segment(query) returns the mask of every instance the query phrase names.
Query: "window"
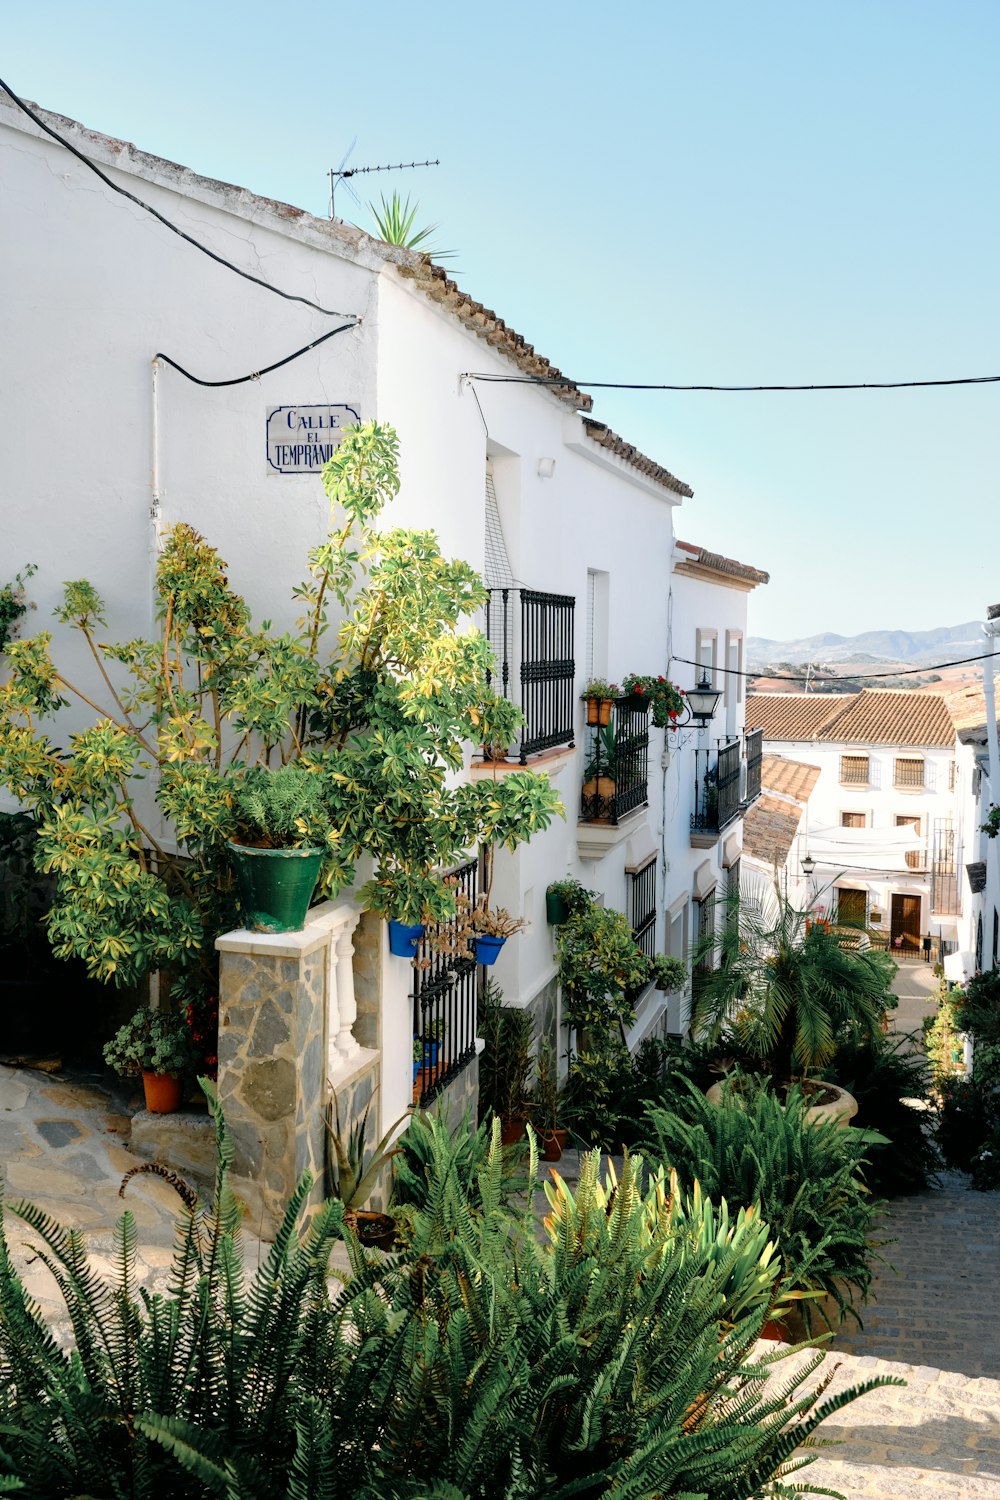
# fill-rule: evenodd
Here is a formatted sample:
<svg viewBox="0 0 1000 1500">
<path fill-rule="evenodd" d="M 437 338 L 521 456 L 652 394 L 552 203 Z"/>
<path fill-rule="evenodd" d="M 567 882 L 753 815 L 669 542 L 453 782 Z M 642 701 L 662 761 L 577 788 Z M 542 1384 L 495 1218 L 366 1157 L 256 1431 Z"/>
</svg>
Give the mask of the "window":
<svg viewBox="0 0 1000 1500">
<path fill-rule="evenodd" d="M 952 759 L 949 763 L 948 786 L 948 791 L 954 791 L 956 786 L 957 768 L 956 760 Z"/>
<path fill-rule="evenodd" d="M 922 758 L 900 758 L 896 757 L 894 767 L 894 786 L 899 787 L 924 788 L 924 762 Z"/>
<path fill-rule="evenodd" d="M 841 812 L 841 827 L 848 828 L 865 828 L 867 824 L 867 815 L 863 812 Z"/>
<path fill-rule="evenodd" d="M 741 863 L 740 858 L 736 858 L 728 868 L 726 879 L 726 922 L 728 931 L 732 931 L 738 926 L 739 918 L 740 883 Z"/>
<path fill-rule="evenodd" d="M 697 629 L 695 657 L 698 663 L 695 676 L 700 680 L 703 675 L 707 675 L 712 687 L 719 687 L 717 681 L 718 633 L 715 629 Z"/>
<path fill-rule="evenodd" d="M 711 972 L 715 966 L 715 957 L 714 946 L 709 944 L 709 939 L 715 936 L 715 912 L 716 892 L 712 891 L 706 898 L 694 901 L 697 938 L 697 952 L 700 958 L 696 968 L 703 973 Z"/>
<path fill-rule="evenodd" d="M 642 865 L 628 870 L 627 913 L 637 945 L 646 956 L 652 958 L 656 951 L 656 855 L 652 854 Z"/>
<path fill-rule="evenodd" d="M 667 952 L 672 956 L 687 960 L 688 915 L 688 899 L 682 896 L 667 913 Z"/>
<path fill-rule="evenodd" d="M 924 856 L 921 850 L 906 850 L 904 854 L 905 863 L 909 869 L 920 869 L 924 867 Z M 920 832 L 920 817 L 908 815 L 897 815 L 894 823 L 898 827 L 912 826 L 918 835 Z"/>
<path fill-rule="evenodd" d="M 869 784 L 869 755 L 842 755 L 840 759 L 840 779 L 842 783 L 864 785 Z"/>
</svg>

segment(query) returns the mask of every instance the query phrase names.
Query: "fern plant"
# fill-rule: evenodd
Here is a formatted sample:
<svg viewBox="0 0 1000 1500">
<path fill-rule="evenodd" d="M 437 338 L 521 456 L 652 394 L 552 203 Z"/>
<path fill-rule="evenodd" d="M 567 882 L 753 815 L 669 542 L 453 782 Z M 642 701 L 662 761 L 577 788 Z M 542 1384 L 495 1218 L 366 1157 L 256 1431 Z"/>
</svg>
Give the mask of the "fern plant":
<svg viewBox="0 0 1000 1500">
<path fill-rule="evenodd" d="M 821 1357 L 786 1376 L 779 1351 L 758 1358 L 754 1346 L 776 1268 L 764 1255 L 766 1232 L 755 1214 L 732 1221 L 705 1203 L 675 1212 L 661 1176 L 644 1186 L 642 1162 L 630 1158 L 611 1189 L 599 1183 L 600 1156 L 589 1158 L 575 1196 L 555 1187 L 549 1239 L 541 1244 L 532 1207 L 537 1161 L 531 1145 L 531 1192 L 509 1199 L 497 1122 L 473 1182 L 439 1130 L 427 1162 L 424 1200 L 412 1214 L 412 1242 L 401 1257 L 370 1256 L 351 1238 L 352 1274 L 328 1286 L 328 1258 L 343 1217 L 339 1203 L 326 1204 L 302 1233 L 298 1221 L 311 1184 L 307 1176 L 293 1196 L 274 1244 L 256 1274 L 246 1272 L 239 1244 L 239 1210 L 225 1183 L 231 1147 L 214 1101 L 220 1163 L 211 1210 L 184 1191 L 169 1292 L 140 1291 L 135 1282 L 136 1223 L 127 1211 L 116 1229 L 116 1278 L 107 1284 L 88 1263 L 81 1237 L 22 1202 L 13 1211 L 36 1232 L 69 1309 L 76 1348 L 60 1349 L 26 1294 L 0 1235 L 0 1490 L 50 1500 L 74 1496 L 185 1500 L 322 1500 L 350 1493 L 362 1500 L 554 1500 L 612 1495 L 620 1500 L 672 1494 L 734 1500 L 790 1493 L 784 1483 L 811 1461 L 807 1445 L 823 1419 L 884 1378 L 825 1399 L 808 1385 Z"/>
</svg>

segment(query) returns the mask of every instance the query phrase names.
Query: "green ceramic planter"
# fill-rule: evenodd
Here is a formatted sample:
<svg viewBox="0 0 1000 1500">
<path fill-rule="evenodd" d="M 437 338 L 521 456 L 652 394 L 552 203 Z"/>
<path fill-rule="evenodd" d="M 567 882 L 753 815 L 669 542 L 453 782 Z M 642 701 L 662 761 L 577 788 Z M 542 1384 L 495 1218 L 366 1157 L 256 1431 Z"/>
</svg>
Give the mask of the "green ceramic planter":
<svg viewBox="0 0 1000 1500">
<path fill-rule="evenodd" d="M 306 848 L 272 850 L 230 843 L 229 847 L 246 924 L 251 931 L 274 933 L 302 931 L 325 855 L 322 849 Z"/>
</svg>

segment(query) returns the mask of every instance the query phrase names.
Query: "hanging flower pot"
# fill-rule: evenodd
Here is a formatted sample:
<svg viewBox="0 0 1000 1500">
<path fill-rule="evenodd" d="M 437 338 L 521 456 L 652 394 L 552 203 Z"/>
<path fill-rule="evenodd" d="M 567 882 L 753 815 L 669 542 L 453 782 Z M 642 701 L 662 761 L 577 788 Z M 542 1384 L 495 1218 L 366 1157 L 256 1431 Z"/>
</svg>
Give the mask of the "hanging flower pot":
<svg viewBox="0 0 1000 1500">
<path fill-rule="evenodd" d="M 507 938 L 490 935 L 477 935 L 475 939 L 475 954 L 477 963 L 484 966 L 491 966 L 496 962 L 500 952 Z"/>
<path fill-rule="evenodd" d="M 158 1073 L 142 1070 L 146 1109 L 152 1113 L 172 1113 L 179 1110 L 182 1098 L 181 1081 L 177 1075 Z"/>
<path fill-rule="evenodd" d="M 388 923 L 390 952 L 394 955 L 412 960 L 416 956 L 418 944 L 425 934 L 424 924 L 407 924 L 390 918 Z"/>
<path fill-rule="evenodd" d="M 548 925 L 563 925 L 568 920 L 569 912 L 565 898 L 558 892 L 551 890 L 546 891 L 546 917 Z"/>
<path fill-rule="evenodd" d="M 302 931 L 325 855 L 321 848 L 297 848 L 269 849 L 229 842 L 229 847 L 246 924 L 250 931 L 274 933 Z"/>
</svg>

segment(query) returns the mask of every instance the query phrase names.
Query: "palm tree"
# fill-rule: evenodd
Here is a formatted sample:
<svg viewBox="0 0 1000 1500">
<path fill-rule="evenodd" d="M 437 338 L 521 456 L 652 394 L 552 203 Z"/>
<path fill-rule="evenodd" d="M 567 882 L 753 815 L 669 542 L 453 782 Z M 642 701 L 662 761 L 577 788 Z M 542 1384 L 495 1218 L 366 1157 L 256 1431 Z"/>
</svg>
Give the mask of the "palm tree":
<svg viewBox="0 0 1000 1500">
<path fill-rule="evenodd" d="M 721 934 L 709 931 L 695 950 L 691 1034 L 714 1043 L 725 1032 L 751 1065 L 768 1071 L 781 1087 L 831 1064 L 840 1040 L 880 1037 L 885 1010 L 894 1003 L 889 986 L 896 967 L 886 955 L 859 944 L 857 934 L 830 929 L 827 924 L 815 921 L 777 893 L 745 896 L 739 904 L 728 906 Z"/>
</svg>

